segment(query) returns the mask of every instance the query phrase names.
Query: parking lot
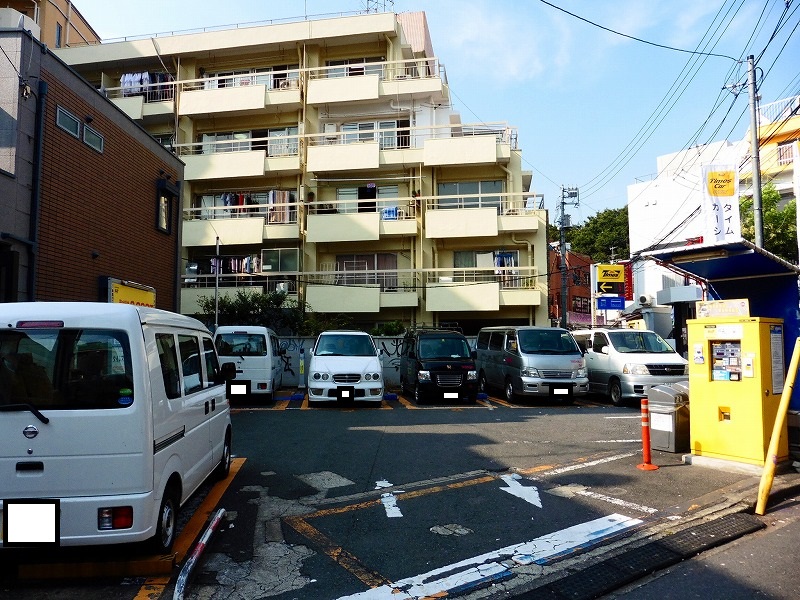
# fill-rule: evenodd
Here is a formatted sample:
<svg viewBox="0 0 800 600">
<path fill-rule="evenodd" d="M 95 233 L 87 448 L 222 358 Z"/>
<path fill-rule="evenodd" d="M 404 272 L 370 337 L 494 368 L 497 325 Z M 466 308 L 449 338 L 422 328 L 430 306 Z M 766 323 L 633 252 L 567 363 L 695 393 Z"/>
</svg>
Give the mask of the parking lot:
<svg viewBox="0 0 800 600">
<path fill-rule="evenodd" d="M 38 560 L 20 566 L 21 579 L 6 579 L 2 598 L 38 598 L 44 593 L 61 598 L 165 598 L 172 595 L 177 571 L 213 509 L 225 507 L 226 517 L 191 578 L 187 598 L 369 598 L 485 594 L 487 589 L 503 593 L 522 589 L 593 550 L 608 548 L 646 528 L 676 522 L 703 508 L 710 493 L 740 484 L 748 476 L 684 465 L 677 454 L 653 452 L 653 462 L 662 466 L 657 472 L 641 472 L 641 422 L 638 407 L 612 407 L 602 398 L 579 399 L 572 405 L 547 402 L 508 403 L 491 396 L 471 404 L 435 403 L 420 406 L 400 395 L 383 402 L 382 406 L 309 406 L 306 400 L 288 392 L 265 404 L 236 403 L 233 408 L 235 471 L 225 482 L 203 490 L 183 513 L 183 527 L 172 562 L 114 549 L 99 560 L 97 553 L 59 557 L 67 572 L 60 572 Z"/>
</svg>

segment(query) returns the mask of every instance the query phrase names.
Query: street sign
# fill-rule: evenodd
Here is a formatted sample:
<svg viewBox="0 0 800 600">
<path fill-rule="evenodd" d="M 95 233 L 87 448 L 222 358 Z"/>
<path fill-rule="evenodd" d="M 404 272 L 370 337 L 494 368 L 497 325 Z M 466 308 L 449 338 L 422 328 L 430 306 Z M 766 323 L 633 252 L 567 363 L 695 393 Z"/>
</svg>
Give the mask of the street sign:
<svg viewBox="0 0 800 600">
<path fill-rule="evenodd" d="M 597 283 L 597 291 L 600 293 L 614 294 L 623 295 L 625 292 L 625 286 L 624 282 L 614 282 L 602 281 Z"/>
<path fill-rule="evenodd" d="M 620 264 L 613 264 L 609 265 L 605 264 L 597 264 L 597 278 L 598 282 L 616 282 L 624 284 L 625 278 L 624 269 L 624 265 Z"/>
<path fill-rule="evenodd" d="M 602 296 L 597 298 L 597 306 L 598 310 L 623 310 L 625 306 L 625 301 L 624 297 L 616 296 Z"/>
</svg>

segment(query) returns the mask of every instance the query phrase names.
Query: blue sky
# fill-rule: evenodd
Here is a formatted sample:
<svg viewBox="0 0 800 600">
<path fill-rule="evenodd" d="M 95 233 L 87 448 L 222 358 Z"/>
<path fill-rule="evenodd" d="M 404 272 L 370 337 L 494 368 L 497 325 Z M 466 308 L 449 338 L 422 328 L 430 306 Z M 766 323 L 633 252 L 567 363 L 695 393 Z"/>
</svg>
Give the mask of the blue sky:
<svg viewBox="0 0 800 600">
<path fill-rule="evenodd" d="M 567 210 L 576 224 L 604 209 L 625 207 L 628 185 L 655 175 L 657 156 L 711 141 L 744 139 L 749 123 L 747 88 L 737 95 L 723 87 L 747 82 L 746 56 L 757 56 L 760 102 L 767 103 L 800 94 L 800 0 L 791 0 L 787 11 L 784 0 L 547 0 L 395 0 L 370 3 L 397 12 L 425 10 L 435 52 L 446 69 L 454 107 L 461 112 L 463 122 L 504 121 L 517 128 L 525 169 L 533 171 L 533 189 L 543 194 L 553 222 L 561 185 L 580 187 L 580 207 Z M 103 39 L 316 15 L 334 15 L 365 10 L 367 0 L 227 0 L 220 2 L 197 0 L 145 0 L 112 4 L 105 0 L 74 0 L 75 5 Z M 704 56 L 674 49 L 720 55 Z"/>
</svg>

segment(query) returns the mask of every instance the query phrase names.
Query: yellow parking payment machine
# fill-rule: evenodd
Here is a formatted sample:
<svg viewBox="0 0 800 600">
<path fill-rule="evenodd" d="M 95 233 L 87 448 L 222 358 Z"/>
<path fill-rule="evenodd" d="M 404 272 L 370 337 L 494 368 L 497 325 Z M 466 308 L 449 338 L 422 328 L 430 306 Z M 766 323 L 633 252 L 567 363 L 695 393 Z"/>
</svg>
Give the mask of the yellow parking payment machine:
<svg viewBox="0 0 800 600">
<path fill-rule="evenodd" d="M 689 350 L 689 376 L 691 400 L 690 445 L 692 454 L 730 460 L 763 466 L 765 462 L 784 382 L 783 319 L 732 316 L 700 318 L 687 321 Z M 788 458 L 787 430 L 784 426 L 777 453 L 778 461 Z"/>
</svg>

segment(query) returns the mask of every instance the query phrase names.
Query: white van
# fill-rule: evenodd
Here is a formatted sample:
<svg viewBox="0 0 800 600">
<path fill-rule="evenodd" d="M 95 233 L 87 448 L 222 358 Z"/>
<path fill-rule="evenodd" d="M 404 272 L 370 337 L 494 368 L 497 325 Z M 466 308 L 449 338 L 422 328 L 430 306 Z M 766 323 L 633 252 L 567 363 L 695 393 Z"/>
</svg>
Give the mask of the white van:
<svg viewBox="0 0 800 600">
<path fill-rule="evenodd" d="M 231 463 L 231 420 L 225 385 L 234 365 L 220 367 L 209 329 L 195 319 L 151 308 L 121 304 L 72 302 L 0 303 L 0 513 L 8 527 L 0 532 L 3 547 L 46 541 L 63 546 L 114 544 L 149 540 L 153 550 L 168 553 L 176 537 L 176 511 L 211 473 L 226 477 Z M 14 518 L 25 513 L 25 506 L 52 510 L 57 516 L 41 539 L 29 540 L 24 526 Z"/>
<path fill-rule="evenodd" d="M 308 402 L 330 401 L 351 402 L 355 400 L 382 403 L 384 390 L 380 354 L 371 335 L 363 331 L 333 330 L 320 333 L 312 349 L 308 373 Z"/>
<path fill-rule="evenodd" d="M 224 362 L 232 361 L 236 366 L 236 378 L 231 390 L 232 396 L 243 395 L 258 395 L 263 398 L 270 399 L 274 396 L 275 391 L 282 386 L 283 365 L 280 357 L 285 352 L 280 348 L 278 338 L 275 332 L 269 328 L 258 326 L 218 326 L 214 333 L 214 340 L 220 360 Z"/>
<path fill-rule="evenodd" d="M 584 352 L 589 379 L 590 391 L 602 393 L 609 396 L 613 404 L 618 405 L 627 400 L 638 400 L 647 395 L 649 389 L 654 385 L 675 383 L 685 381 L 688 376 L 688 362 L 655 332 L 646 330 L 626 329 L 596 328 L 572 331 L 572 334 Z"/>
</svg>

